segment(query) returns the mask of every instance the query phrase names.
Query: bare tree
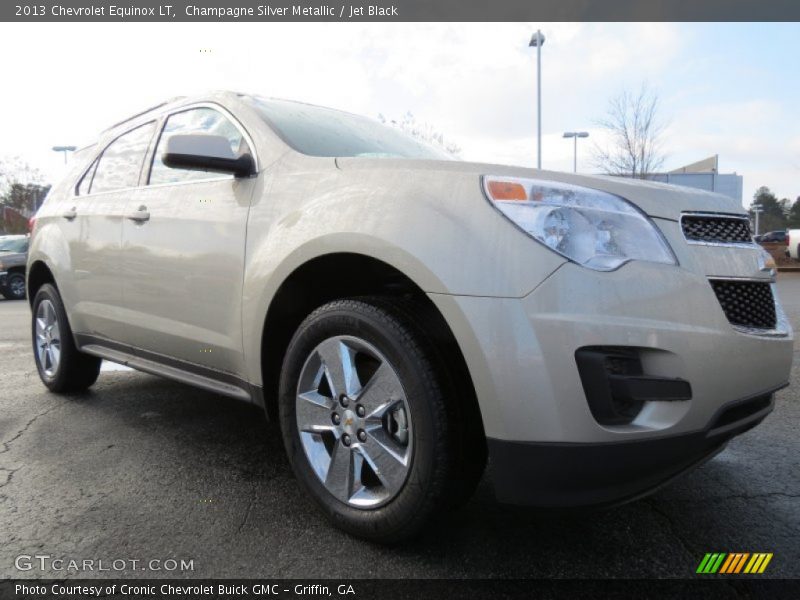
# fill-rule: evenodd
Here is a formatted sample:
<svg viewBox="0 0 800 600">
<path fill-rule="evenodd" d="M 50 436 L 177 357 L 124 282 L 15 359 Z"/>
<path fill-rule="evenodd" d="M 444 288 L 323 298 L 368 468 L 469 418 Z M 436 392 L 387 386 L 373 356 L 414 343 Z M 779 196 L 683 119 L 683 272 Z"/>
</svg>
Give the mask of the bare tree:
<svg viewBox="0 0 800 600">
<path fill-rule="evenodd" d="M 426 143 L 437 147 L 454 156 L 460 156 L 461 149 L 457 144 L 445 139 L 444 134 L 428 123 L 420 123 L 410 111 L 407 111 L 401 119 L 388 119 L 382 114 L 378 114 L 378 120 L 382 123 L 397 128 L 413 137 Z"/>
<path fill-rule="evenodd" d="M 39 184 L 43 182 L 44 178 L 41 172 L 38 168 L 32 166 L 19 156 L 5 156 L 0 158 L 0 195 L 7 193 L 12 184 L 17 183 L 26 185 L 29 184 Z"/>
<path fill-rule="evenodd" d="M 0 234 L 11 233 L 24 233 L 27 229 L 27 220 L 39 207 L 51 186 L 43 184 L 43 175 L 37 168 L 33 167 L 21 158 L 16 156 L 0 158 Z"/>
<path fill-rule="evenodd" d="M 605 173 L 643 179 L 658 170 L 664 162 L 665 156 L 662 150 L 661 138 L 666 125 L 659 115 L 659 101 L 656 93 L 643 84 L 637 94 L 626 89 L 610 100 L 606 116 L 597 123 L 610 133 L 610 143 L 605 148 L 595 144 L 594 153 L 594 164 Z"/>
</svg>

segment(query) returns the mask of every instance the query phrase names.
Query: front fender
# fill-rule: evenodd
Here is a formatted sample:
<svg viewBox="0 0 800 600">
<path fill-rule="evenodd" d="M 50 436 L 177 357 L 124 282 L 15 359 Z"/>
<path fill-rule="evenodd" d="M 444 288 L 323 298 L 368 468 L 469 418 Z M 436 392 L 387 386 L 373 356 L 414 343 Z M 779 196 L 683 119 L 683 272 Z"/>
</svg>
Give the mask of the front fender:
<svg viewBox="0 0 800 600">
<path fill-rule="evenodd" d="M 259 324 L 259 326 L 245 326 L 243 330 L 243 344 L 247 360 L 248 380 L 259 385 L 262 381 L 261 360 L 263 327 L 272 302 L 284 282 L 295 272 L 310 261 L 335 253 L 355 254 L 377 259 L 404 274 L 420 289 L 439 289 L 443 284 L 436 274 L 422 262 L 402 248 L 390 245 L 375 237 L 358 233 L 334 233 L 312 239 L 296 248 L 278 262 L 274 262 L 274 253 L 269 252 L 271 248 L 268 244 L 248 262 L 243 289 L 243 323 L 248 324 Z"/>
<path fill-rule="evenodd" d="M 523 297 L 564 262 L 563 258 L 539 245 L 507 221 L 482 195 L 478 174 L 397 166 L 390 169 L 338 169 L 332 159 L 290 156 L 261 175 L 248 218 L 246 259 L 243 286 L 243 340 L 250 381 L 260 382 L 261 328 L 275 294 L 292 272 L 309 261 L 329 254 L 350 253 L 376 258 L 402 273 L 426 293 L 472 296 Z"/>
</svg>

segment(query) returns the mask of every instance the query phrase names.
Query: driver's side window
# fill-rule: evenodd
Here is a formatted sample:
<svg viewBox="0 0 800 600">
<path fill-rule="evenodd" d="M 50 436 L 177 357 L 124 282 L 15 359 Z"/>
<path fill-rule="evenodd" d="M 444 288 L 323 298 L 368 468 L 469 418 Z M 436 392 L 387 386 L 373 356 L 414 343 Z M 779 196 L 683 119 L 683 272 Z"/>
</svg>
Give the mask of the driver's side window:
<svg viewBox="0 0 800 600">
<path fill-rule="evenodd" d="M 176 134 L 206 134 L 222 136 L 228 139 L 233 153 L 237 157 L 250 152 L 248 145 L 239 129 L 222 113 L 212 108 L 202 107 L 178 112 L 169 116 L 162 130 L 156 149 L 149 178 L 148 184 L 152 185 L 224 177 L 216 173 L 171 168 L 164 165 L 162 159 L 169 137 Z"/>
</svg>

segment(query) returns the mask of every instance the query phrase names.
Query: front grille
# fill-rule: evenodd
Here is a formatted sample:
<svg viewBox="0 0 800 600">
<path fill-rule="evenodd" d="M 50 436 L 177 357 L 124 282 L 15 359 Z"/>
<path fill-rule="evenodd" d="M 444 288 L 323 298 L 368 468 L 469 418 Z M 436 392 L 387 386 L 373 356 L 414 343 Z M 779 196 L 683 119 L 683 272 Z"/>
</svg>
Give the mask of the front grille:
<svg viewBox="0 0 800 600">
<path fill-rule="evenodd" d="M 681 224 L 685 238 L 691 242 L 716 243 L 752 243 L 752 237 L 749 222 L 746 218 L 708 215 L 682 215 Z"/>
<path fill-rule="evenodd" d="M 775 304 L 770 283 L 764 282 L 717 280 L 710 280 L 711 284 L 726 316 L 731 324 L 742 327 L 760 329 L 775 329 L 777 322 Z"/>
</svg>

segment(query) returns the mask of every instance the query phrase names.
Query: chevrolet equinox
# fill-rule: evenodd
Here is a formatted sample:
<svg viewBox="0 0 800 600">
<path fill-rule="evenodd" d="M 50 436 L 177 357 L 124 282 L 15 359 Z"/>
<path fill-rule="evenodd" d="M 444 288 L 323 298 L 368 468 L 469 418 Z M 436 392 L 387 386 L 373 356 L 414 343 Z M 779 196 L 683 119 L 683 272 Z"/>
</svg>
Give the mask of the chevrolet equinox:
<svg viewBox="0 0 800 600">
<path fill-rule="evenodd" d="M 510 504 L 551 507 L 607 506 L 640 497 L 720 451 L 730 439 L 761 422 L 773 407 L 773 392 L 787 384 L 794 337 L 775 295 L 775 271 L 752 239 L 747 215 L 737 202 L 718 194 L 624 178 L 588 176 L 459 161 L 374 120 L 313 105 L 232 93 L 176 99 L 131 117 L 102 133 L 95 144 L 76 153 L 70 173 L 55 186 L 34 219 L 27 269 L 35 362 L 44 385 L 56 394 L 84 390 L 95 382 L 104 359 L 263 406 L 268 417 L 277 419 L 296 480 L 335 524 L 353 535 L 391 542 L 415 534 L 434 516 L 467 501 L 487 466 L 498 500 Z"/>
</svg>

